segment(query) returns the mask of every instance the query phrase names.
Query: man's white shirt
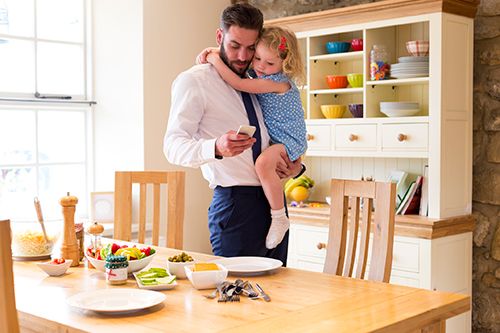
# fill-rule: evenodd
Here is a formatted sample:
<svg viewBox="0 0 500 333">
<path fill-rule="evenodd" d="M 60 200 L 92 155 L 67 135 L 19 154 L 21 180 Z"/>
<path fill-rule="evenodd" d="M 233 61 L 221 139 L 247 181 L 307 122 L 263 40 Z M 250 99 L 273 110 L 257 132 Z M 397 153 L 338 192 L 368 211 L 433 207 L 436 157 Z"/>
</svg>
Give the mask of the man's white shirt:
<svg viewBox="0 0 500 333">
<path fill-rule="evenodd" d="M 179 75 L 172 85 L 172 101 L 168 125 L 164 140 L 164 152 L 167 159 L 170 163 L 188 167 L 201 167 L 204 178 L 208 181 L 211 189 L 218 185 L 224 187 L 242 185 L 261 185 L 254 166 L 251 147 L 238 156 L 215 159 L 215 142 L 217 138 L 231 130 L 236 131 L 240 125 L 249 125 L 249 120 L 240 93 L 235 90 L 222 79 L 210 64 L 195 66 Z M 262 151 L 269 146 L 269 136 L 263 121 L 261 109 L 256 97 L 252 95 L 252 99 L 260 126 L 261 133 Z"/>
</svg>

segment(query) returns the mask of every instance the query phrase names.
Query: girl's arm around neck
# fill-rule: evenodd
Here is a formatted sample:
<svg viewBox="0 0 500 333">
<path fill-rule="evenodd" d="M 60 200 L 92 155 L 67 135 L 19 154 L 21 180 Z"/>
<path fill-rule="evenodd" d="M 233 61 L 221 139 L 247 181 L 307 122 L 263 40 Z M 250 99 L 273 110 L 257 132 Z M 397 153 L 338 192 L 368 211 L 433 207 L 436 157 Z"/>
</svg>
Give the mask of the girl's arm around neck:
<svg viewBox="0 0 500 333">
<path fill-rule="evenodd" d="M 215 67 L 219 74 L 223 79 L 225 81 L 235 89 L 241 91 L 252 93 L 286 93 L 290 88 L 290 84 L 287 82 L 277 82 L 266 79 L 246 79 L 240 77 L 235 73 L 221 60 L 219 54 L 211 53 L 207 56 L 207 60 Z"/>
</svg>

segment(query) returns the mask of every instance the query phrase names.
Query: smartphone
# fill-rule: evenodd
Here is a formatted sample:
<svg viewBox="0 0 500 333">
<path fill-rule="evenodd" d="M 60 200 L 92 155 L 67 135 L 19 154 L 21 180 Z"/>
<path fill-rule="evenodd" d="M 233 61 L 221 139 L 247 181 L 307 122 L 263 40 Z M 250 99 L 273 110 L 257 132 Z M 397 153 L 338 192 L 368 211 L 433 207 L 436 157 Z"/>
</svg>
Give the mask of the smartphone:
<svg viewBox="0 0 500 333">
<path fill-rule="evenodd" d="M 240 125 L 238 130 L 237 133 L 238 134 L 245 134 L 251 137 L 253 136 L 256 130 L 256 128 L 255 126 L 245 125 Z"/>
</svg>

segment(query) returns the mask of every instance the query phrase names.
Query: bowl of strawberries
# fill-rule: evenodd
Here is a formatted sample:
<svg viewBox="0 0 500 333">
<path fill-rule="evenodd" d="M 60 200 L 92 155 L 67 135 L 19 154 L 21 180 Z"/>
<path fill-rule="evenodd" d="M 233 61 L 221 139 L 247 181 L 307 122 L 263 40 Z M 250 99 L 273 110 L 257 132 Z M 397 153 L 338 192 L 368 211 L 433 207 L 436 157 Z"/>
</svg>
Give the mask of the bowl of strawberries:
<svg viewBox="0 0 500 333">
<path fill-rule="evenodd" d="M 116 243 L 109 243 L 101 247 L 96 247 L 90 246 L 86 248 L 85 255 L 89 262 L 98 270 L 105 272 L 106 257 L 109 255 L 122 255 L 126 257 L 129 263 L 128 270 L 128 274 L 141 270 L 151 263 L 152 260 L 156 253 L 155 249 L 148 246 L 140 248 L 135 245 L 129 246 L 126 244 L 121 245 Z"/>
</svg>

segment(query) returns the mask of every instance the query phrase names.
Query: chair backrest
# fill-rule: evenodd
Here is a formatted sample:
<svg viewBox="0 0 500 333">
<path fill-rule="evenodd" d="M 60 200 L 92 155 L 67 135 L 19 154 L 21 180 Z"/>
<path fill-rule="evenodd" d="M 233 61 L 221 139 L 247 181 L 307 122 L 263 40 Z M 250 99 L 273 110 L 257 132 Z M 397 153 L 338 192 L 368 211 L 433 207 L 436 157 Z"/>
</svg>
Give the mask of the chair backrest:
<svg viewBox="0 0 500 333">
<path fill-rule="evenodd" d="M 331 179 L 331 205 L 328 244 L 324 272 L 327 273 L 364 279 L 371 238 L 371 255 L 368 276 L 368 280 L 389 282 L 392 265 L 395 213 L 396 184 L 392 183 Z M 359 221 L 361 197 L 363 198 L 362 213 L 362 222 Z M 375 207 L 374 218 L 372 227 L 372 211 L 375 200 Z M 355 262 L 356 264 L 355 276 L 353 276 Z"/>
<path fill-rule="evenodd" d="M 181 171 L 143 171 L 121 172 L 115 172 L 114 213 L 114 238 L 129 241 L 131 240 L 132 222 L 132 205 L 133 201 L 132 190 L 132 184 L 140 184 L 139 212 L 139 224 L 138 241 L 144 244 L 146 233 L 146 201 L 147 185 L 150 184 L 153 186 L 153 212 L 152 241 L 152 245 L 159 245 L 161 196 L 160 185 L 167 184 L 167 199 L 166 204 L 167 210 L 166 219 L 167 217 L 166 230 L 167 247 L 182 249 L 183 245 L 183 230 L 184 210 L 185 202 L 184 198 L 185 192 L 185 172 Z"/>
<path fill-rule="evenodd" d="M 13 270 L 13 266 L 11 253 L 11 241 L 10 220 L 0 220 L 0 253 L 2 254 L 0 257 L 0 278 L 2 282 L 0 284 L 0 332 L 12 332 L 14 333 L 19 332 L 19 327 L 18 316 L 15 301 Z"/>
</svg>

